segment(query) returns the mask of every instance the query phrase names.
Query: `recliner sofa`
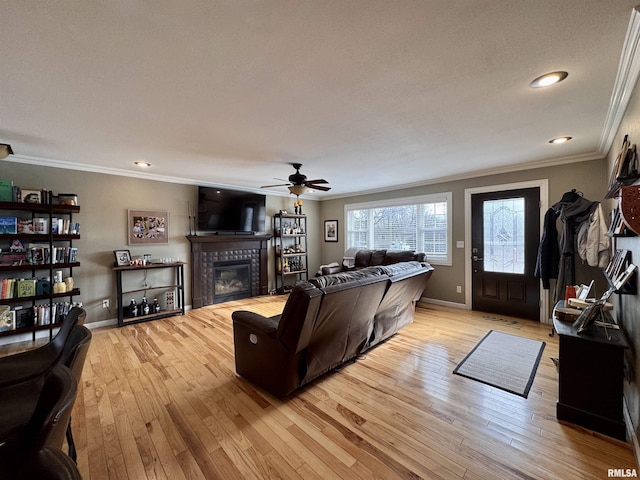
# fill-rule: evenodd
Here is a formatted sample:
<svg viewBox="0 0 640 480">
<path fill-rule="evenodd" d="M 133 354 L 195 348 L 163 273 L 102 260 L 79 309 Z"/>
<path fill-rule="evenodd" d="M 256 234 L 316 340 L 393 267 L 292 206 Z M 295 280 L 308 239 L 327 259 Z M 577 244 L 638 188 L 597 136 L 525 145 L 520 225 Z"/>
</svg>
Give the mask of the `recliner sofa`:
<svg viewBox="0 0 640 480">
<path fill-rule="evenodd" d="M 281 315 L 266 317 L 247 311 L 235 311 L 232 316 L 233 320 L 236 372 L 253 383 L 278 396 L 284 396 L 341 365 L 390 337 L 413 320 L 415 307 L 433 271 L 433 267 L 425 262 L 410 261 L 386 266 L 371 266 L 352 271 L 320 276 L 297 284 L 291 292 Z"/>
<path fill-rule="evenodd" d="M 395 250 L 379 249 L 375 250 L 367 249 L 362 249 L 356 251 L 353 257 L 343 257 L 343 261 L 342 265 L 333 264 L 333 266 L 322 266 L 320 271 L 322 275 L 327 275 L 345 271 L 350 271 L 373 266 L 385 266 L 397 263 L 411 261 L 426 262 L 426 254 L 412 251 L 413 250 Z"/>
</svg>

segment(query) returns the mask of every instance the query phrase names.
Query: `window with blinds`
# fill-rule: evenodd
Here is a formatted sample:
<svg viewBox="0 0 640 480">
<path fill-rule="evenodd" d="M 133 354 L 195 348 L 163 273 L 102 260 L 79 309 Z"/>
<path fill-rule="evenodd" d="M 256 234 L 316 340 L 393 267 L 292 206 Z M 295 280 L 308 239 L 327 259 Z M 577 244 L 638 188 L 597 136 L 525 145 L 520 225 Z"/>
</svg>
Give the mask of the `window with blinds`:
<svg viewBox="0 0 640 480">
<path fill-rule="evenodd" d="M 451 192 L 445 193 L 381 201 L 345 205 L 346 231 L 346 248 L 402 250 L 413 250 L 417 252 L 426 252 L 429 263 L 451 265 L 451 250 L 450 246 L 451 230 Z"/>
</svg>

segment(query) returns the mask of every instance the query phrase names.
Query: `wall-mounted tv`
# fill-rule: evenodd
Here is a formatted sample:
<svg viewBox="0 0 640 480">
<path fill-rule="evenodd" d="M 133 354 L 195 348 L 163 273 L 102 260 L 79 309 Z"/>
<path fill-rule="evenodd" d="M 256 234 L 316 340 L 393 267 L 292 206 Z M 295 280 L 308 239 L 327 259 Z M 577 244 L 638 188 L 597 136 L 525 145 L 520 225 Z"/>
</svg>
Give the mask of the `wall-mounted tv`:
<svg viewBox="0 0 640 480">
<path fill-rule="evenodd" d="M 199 231 L 214 232 L 225 234 L 251 234 L 265 231 L 266 207 L 265 209 L 266 196 L 252 192 L 199 186 L 198 214 L 197 218 Z"/>
</svg>

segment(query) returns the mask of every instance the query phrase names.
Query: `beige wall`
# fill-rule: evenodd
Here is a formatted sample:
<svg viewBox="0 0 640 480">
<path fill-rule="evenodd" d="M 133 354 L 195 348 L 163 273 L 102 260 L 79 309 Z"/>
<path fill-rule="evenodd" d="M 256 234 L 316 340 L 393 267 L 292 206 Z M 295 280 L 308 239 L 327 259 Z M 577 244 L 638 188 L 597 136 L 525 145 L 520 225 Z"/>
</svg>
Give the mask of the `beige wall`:
<svg viewBox="0 0 640 480">
<path fill-rule="evenodd" d="M 11 162 L 0 162 L 0 178 L 9 178 L 22 187 L 47 188 L 57 193 L 77 193 L 82 212 L 76 217 L 81 224 L 82 238 L 73 244 L 79 248 L 80 268 L 74 270 L 74 278 L 81 291 L 80 299 L 89 312 L 89 322 L 114 318 L 116 305 L 114 276 L 111 267 L 113 263 L 113 249 L 130 249 L 133 256 L 151 253 L 154 258 L 171 257 L 189 261 L 187 202 L 196 203 L 197 187 L 193 186 L 95 173 L 27 165 Z M 489 185 L 501 184 L 549 178 L 550 203 L 557 201 L 567 189 L 575 188 L 583 192 L 587 198 L 594 200 L 603 199 L 603 179 L 606 175 L 606 164 L 601 160 L 469 179 L 370 195 L 364 195 L 319 202 L 304 199 L 303 210 L 308 218 L 309 252 L 309 275 L 314 275 L 319 265 L 341 260 L 344 250 L 344 204 L 446 191 L 453 192 L 453 242 L 464 239 L 464 189 Z M 169 211 L 170 244 L 144 247 L 126 245 L 127 211 L 131 209 L 160 209 Z M 464 303 L 464 292 L 456 293 L 456 285 L 464 285 L 464 249 L 454 249 L 452 266 L 438 266 L 424 296 L 448 302 Z M 292 211 L 293 196 L 267 195 L 267 230 L 271 229 L 271 215 L 282 209 Z M 337 243 L 323 241 L 323 221 L 339 220 L 339 239 Z M 269 263 L 270 289 L 274 287 L 273 251 L 269 251 Z M 111 313 L 101 307 L 103 298 L 110 299 Z M 597 276 L 588 269 L 579 281 Z M 186 296 L 188 306 L 191 298 L 190 285 L 187 281 Z M 190 266 L 187 264 L 185 276 L 190 279 Z"/>
<path fill-rule="evenodd" d="M 327 219 L 339 219 L 339 243 L 322 243 L 321 260 L 323 264 L 335 261 L 340 261 L 346 248 L 344 234 L 345 221 L 344 216 L 344 204 L 357 203 L 391 198 L 412 196 L 452 191 L 453 197 L 453 236 L 451 240 L 453 251 L 452 266 L 437 265 L 425 292 L 424 297 L 455 303 L 464 303 L 465 292 L 456 293 L 456 285 L 465 286 L 465 250 L 454 248 L 456 241 L 465 239 L 465 226 L 464 195 L 465 189 L 543 179 L 549 179 L 549 206 L 559 200 L 564 192 L 574 188 L 582 192 L 586 198 L 595 201 L 602 200 L 605 192 L 601 181 L 606 174 L 606 162 L 602 160 L 576 163 L 544 168 L 525 170 L 506 174 L 492 175 L 448 182 L 390 192 L 350 197 L 322 202 L 320 208 L 321 221 Z M 577 270 L 577 280 L 582 283 L 595 279 L 602 290 L 606 288 L 606 284 L 599 270 L 589 267 L 579 268 Z"/>
<path fill-rule="evenodd" d="M 56 193 L 74 193 L 78 195 L 81 212 L 73 218 L 81 223 L 81 240 L 74 241 L 81 266 L 73 271 L 75 284 L 80 288 L 81 294 L 75 301 L 81 301 L 88 312 L 87 323 L 116 318 L 115 278 L 111 269 L 114 261 L 113 249 L 129 249 L 133 257 L 148 253 L 154 258 L 171 257 L 190 262 L 190 245 L 186 237 L 189 232 L 187 204 L 195 205 L 197 194 L 197 186 L 148 180 L 96 173 L 27 165 L 5 161 L 0 163 L 0 177 L 13 180 L 14 184 L 26 188 L 47 188 Z M 168 210 L 170 239 L 168 245 L 127 246 L 127 209 L 157 210 Z M 303 207 L 309 221 L 310 267 L 314 273 L 319 264 L 319 253 L 315 246 L 321 237 L 318 227 L 318 202 L 305 200 Z M 286 197 L 267 195 L 267 231 L 271 232 L 271 215 L 282 209 L 292 210 L 293 196 Z M 269 287 L 273 289 L 273 253 L 269 252 Z M 188 306 L 191 302 L 190 281 L 187 281 L 185 297 Z M 102 308 L 102 299 L 110 299 L 110 311 Z M 190 265 L 186 265 L 185 278 L 190 280 Z"/>
</svg>

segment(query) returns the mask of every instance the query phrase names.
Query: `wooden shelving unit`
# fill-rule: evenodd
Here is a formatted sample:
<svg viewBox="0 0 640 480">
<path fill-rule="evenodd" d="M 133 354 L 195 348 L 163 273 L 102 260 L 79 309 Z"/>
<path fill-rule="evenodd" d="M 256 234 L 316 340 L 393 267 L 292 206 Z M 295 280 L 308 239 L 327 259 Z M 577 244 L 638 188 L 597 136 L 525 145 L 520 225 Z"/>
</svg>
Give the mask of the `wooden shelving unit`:
<svg viewBox="0 0 640 480">
<path fill-rule="evenodd" d="M 113 269 L 116 275 L 116 285 L 118 308 L 118 325 L 122 326 L 130 324 L 139 323 L 169 317 L 185 313 L 184 290 L 184 262 L 173 262 L 171 263 L 165 263 L 149 264 L 141 266 L 114 266 Z M 166 308 L 158 313 L 153 313 L 146 315 L 139 315 L 135 317 L 127 317 L 126 312 L 127 307 L 126 300 L 126 296 L 133 296 L 138 297 L 137 302 L 143 296 L 150 298 L 146 293 L 155 292 L 166 292 L 171 291 L 176 292 L 175 299 L 175 308 Z M 156 285 L 148 285 L 140 287 L 124 289 L 123 284 L 123 274 L 135 272 L 148 272 L 161 269 L 174 269 L 173 283 L 164 282 Z"/>
<path fill-rule="evenodd" d="M 307 222 L 306 215 L 300 214 L 288 214 L 280 213 L 274 215 L 273 220 L 274 235 L 273 239 L 275 266 L 276 289 L 277 293 L 285 293 L 293 287 L 296 281 L 303 279 L 308 279 L 308 262 L 307 253 L 308 249 L 307 238 Z"/>
<path fill-rule="evenodd" d="M 56 247 L 63 245 L 72 247 L 73 241 L 80 239 L 80 234 L 63 234 L 53 233 L 52 222 L 54 216 L 67 218 L 69 223 L 73 222 L 73 215 L 80 212 L 80 205 L 64 205 L 52 204 L 53 196 L 51 192 L 46 192 L 49 203 L 0 202 L 0 215 L 5 216 L 12 216 L 21 217 L 20 213 L 29 213 L 32 219 L 37 218 L 46 218 L 48 222 L 48 233 L 27 233 L 21 232 L 0 234 L 0 244 L 3 248 L 15 239 L 25 242 L 41 242 L 48 247 L 50 252 Z M 46 305 L 48 300 L 50 312 L 53 310 L 54 300 L 68 298 L 71 305 L 74 297 L 80 295 L 80 289 L 76 288 L 62 293 L 54 293 L 53 286 L 54 270 L 62 270 L 66 272 L 68 277 L 72 277 L 74 268 L 80 267 L 80 262 L 71 262 L 32 264 L 0 265 L 0 278 L 15 278 L 17 274 L 24 273 L 25 277 L 37 278 L 38 274 L 49 277 L 51 284 L 50 293 L 23 297 L 17 297 L 0 299 L 0 305 L 10 305 L 14 310 L 17 305 L 22 305 L 23 309 L 16 313 L 16 317 L 29 309 L 33 312 L 34 307 L 38 305 Z M 51 318 L 49 324 L 39 325 L 36 318 L 29 314 L 25 316 L 30 324 L 13 329 L 0 332 L 0 336 L 4 336 L 31 333 L 34 340 L 37 331 L 48 330 L 51 338 L 54 329 L 60 324 L 55 318 Z"/>
</svg>

